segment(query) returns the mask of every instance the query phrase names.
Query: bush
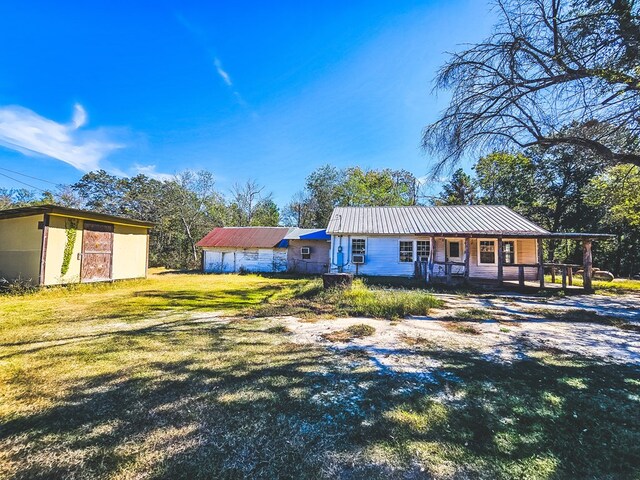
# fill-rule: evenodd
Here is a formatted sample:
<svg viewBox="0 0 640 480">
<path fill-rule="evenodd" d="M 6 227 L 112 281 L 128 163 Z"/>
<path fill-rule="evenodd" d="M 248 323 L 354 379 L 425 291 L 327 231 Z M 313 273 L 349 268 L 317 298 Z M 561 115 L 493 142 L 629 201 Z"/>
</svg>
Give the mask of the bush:
<svg viewBox="0 0 640 480">
<path fill-rule="evenodd" d="M 34 285 L 31 279 L 23 279 L 22 276 L 10 281 L 4 278 L 0 278 L 0 293 L 10 295 L 20 295 L 25 294 L 32 293 L 38 290 L 38 286 Z"/>
</svg>

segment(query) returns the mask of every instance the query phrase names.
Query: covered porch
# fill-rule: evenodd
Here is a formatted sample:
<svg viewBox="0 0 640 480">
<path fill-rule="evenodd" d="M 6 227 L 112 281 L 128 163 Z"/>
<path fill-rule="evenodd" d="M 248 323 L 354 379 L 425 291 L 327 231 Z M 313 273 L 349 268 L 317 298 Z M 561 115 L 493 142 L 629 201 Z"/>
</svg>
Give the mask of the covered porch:
<svg viewBox="0 0 640 480">
<path fill-rule="evenodd" d="M 421 258 L 415 262 L 416 276 L 424 279 L 427 283 L 438 282 L 450 284 L 458 283 L 491 285 L 500 288 L 512 288 L 520 290 L 554 290 L 561 289 L 566 292 L 593 293 L 593 272 L 592 245 L 595 240 L 606 240 L 613 236 L 606 234 L 570 233 L 551 233 L 532 235 L 524 235 L 515 233 L 497 234 L 483 232 L 479 233 L 436 235 L 431 235 L 431 246 L 427 260 Z M 582 243 L 582 264 L 544 262 L 545 240 L 570 240 Z M 530 247 L 527 255 L 518 254 L 514 245 L 526 245 Z M 581 268 L 582 286 L 574 285 L 574 275 Z M 545 273 L 551 273 L 551 282 L 545 282 Z M 450 248 L 451 241 L 460 245 L 454 249 Z M 482 255 L 493 261 L 482 263 Z M 451 257 L 452 251 L 460 251 L 457 257 Z"/>
</svg>

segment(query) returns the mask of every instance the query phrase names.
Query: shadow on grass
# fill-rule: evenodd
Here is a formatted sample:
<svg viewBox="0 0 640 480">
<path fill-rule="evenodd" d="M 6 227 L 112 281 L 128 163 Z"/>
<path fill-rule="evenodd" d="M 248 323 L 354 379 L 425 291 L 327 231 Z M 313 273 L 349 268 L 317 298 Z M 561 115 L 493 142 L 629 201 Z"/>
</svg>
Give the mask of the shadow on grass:
<svg viewBox="0 0 640 480">
<path fill-rule="evenodd" d="M 147 337 L 167 348 L 179 349 L 198 344 L 189 354 L 165 359 L 161 353 L 152 362 L 116 369 L 113 373 L 81 376 L 66 395 L 44 410 L 27 410 L 4 419 L 0 427 L 0 474 L 7 478 L 92 478 L 119 475 L 158 478 L 396 478 L 440 476 L 482 478 L 633 478 L 640 462 L 640 374 L 634 367 L 539 355 L 511 364 L 497 364 L 467 352 L 424 347 L 421 353 L 443 364 L 430 381 L 418 376 L 381 374 L 371 369 L 365 355 L 339 354 L 309 346 L 286 343 L 286 337 L 267 333 L 257 322 L 240 321 L 222 325 L 178 323 L 116 334 L 108 343 L 101 336 L 93 340 L 102 355 L 148 353 Z M 72 361 L 74 351 L 60 351 L 58 361 Z"/>
</svg>

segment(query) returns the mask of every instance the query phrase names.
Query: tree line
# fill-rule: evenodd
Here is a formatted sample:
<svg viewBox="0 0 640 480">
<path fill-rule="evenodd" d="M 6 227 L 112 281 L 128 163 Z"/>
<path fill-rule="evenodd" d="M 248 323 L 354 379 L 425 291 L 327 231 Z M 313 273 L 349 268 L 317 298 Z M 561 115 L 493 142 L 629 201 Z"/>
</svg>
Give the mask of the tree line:
<svg viewBox="0 0 640 480">
<path fill-rule="evenodd" d="M 404 170 L 364 170 L 359 167 L 340 169 L 327 165 L 317 169 L 307 177 L 304 190 L 295 196 L 282 210 L 274 202 L 272 193 L 254 180 L 234 184 L 227 196 L 216 188 L 213 173 L 206 171 L 186 171 L 165 180 L 154 179 L 142 174 L 132 177 L 119 177 L 100 170 L 87 173 L 73 184 L 60 186 L 54 191 L 36 192 L 24 189 L 0 189 L 0 209 L 45 204 L 53 204 L 153 222 L 156 226 L 151 230 L 149 262 L 153 266 L 165 266 L 171 268 L 196 268 L 199 264 L 199 254 L 195 244 L 215 226 L 273 226 L 326 227 L 334 206 L 359 205 L 407 205 L 415 203 L 418 182 L 412 174 Z"/>
<path fill-rule="evenodd" d="M 482 157 L 473 165 L 471 174 L 459 168 L 442 186 L 441 193 L 430 197 L 423 194 L 420 181 L 409 171 L 388 169 L 368 170 L 359 167 L 339 168 L 328 165 L 321 166 L 307 176 L 304 189 L 296 194 L 283 208 L 279 208 L 266 188 L 253 180 L 236 184 L 226 196 L 217 189 L 211 171 L 183 172 L 168 180 L 158 180 L 141 175 L 128 178 L 111 175 L 103 170 L 87 173 L 74 184 L 59 187 L 56 191 L 39 194 L 26 190 L 0 191 L 0 208 L 4 208 L 51 203 L 154 222 L 156 226 L 151 231 L 150 264 L 176 268 L 194 268 L 200 263 L 196 242 L 215 226 L 294 226 L 306 228 L 326 228 L 333 208 L 340 206 L 470 205 L 475 204 L 506 205 L 552 232 L 570 232 L 612 233 L 616 237 L 611 241 L 595 243 L 593 265 L 626 276 L 638 273 L 640 242 L 640 169 L 633 165 L 610 165 L 592 152 L 570 146 L 562 146 L 552 149 L 531 149 L 521 152 L 497 151 Z M 580 263 L 581 251 L 578 242 L 550 240 L 546 257 L 551 260 Z"/>
</svg>

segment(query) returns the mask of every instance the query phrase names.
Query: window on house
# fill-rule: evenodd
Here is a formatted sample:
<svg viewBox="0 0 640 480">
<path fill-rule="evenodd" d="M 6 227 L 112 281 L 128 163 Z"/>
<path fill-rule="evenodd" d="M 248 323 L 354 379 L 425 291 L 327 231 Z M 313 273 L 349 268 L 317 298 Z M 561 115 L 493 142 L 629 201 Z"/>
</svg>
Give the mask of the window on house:
<svg viewBox="0 0 640 480">
<path fill-rule="evenodd" d="M 352 239 L 352 255 L 364 255 L 365 253 L 366 247 L 366 243 L 365 239 Z"/>
<path fill-rule="evenodd" d="M 486 241 L 479 241 L 479 264 L 492 264 L 496 263 L 495 250 L 495 241 L 491 240 Z"/>
<path fill-rule="evenodd" d="M 503 257 L 505 265 L 511 265 L 515 264 L 515 241 L 504 241 L 503 244 Z"/>
<path fill-rule="evenodd" d="M 430 250 L 430 241 L 417 240 L 416 245 L 416 256 L 418 261 L 422 261 L 424 262 L 428 261 Z"/>
<path fill-rule="evenodd" d="M 449 258 L 459 258 L 460 256 L 460 242 L 456 241 L 450 241 L 448 244 L 449 254 Z"/>
<path fill-rule="evenodd" d="M 400 262 L 413 262 L 413 241 L 399 241 L 399 256 Z"/>
</svg>

